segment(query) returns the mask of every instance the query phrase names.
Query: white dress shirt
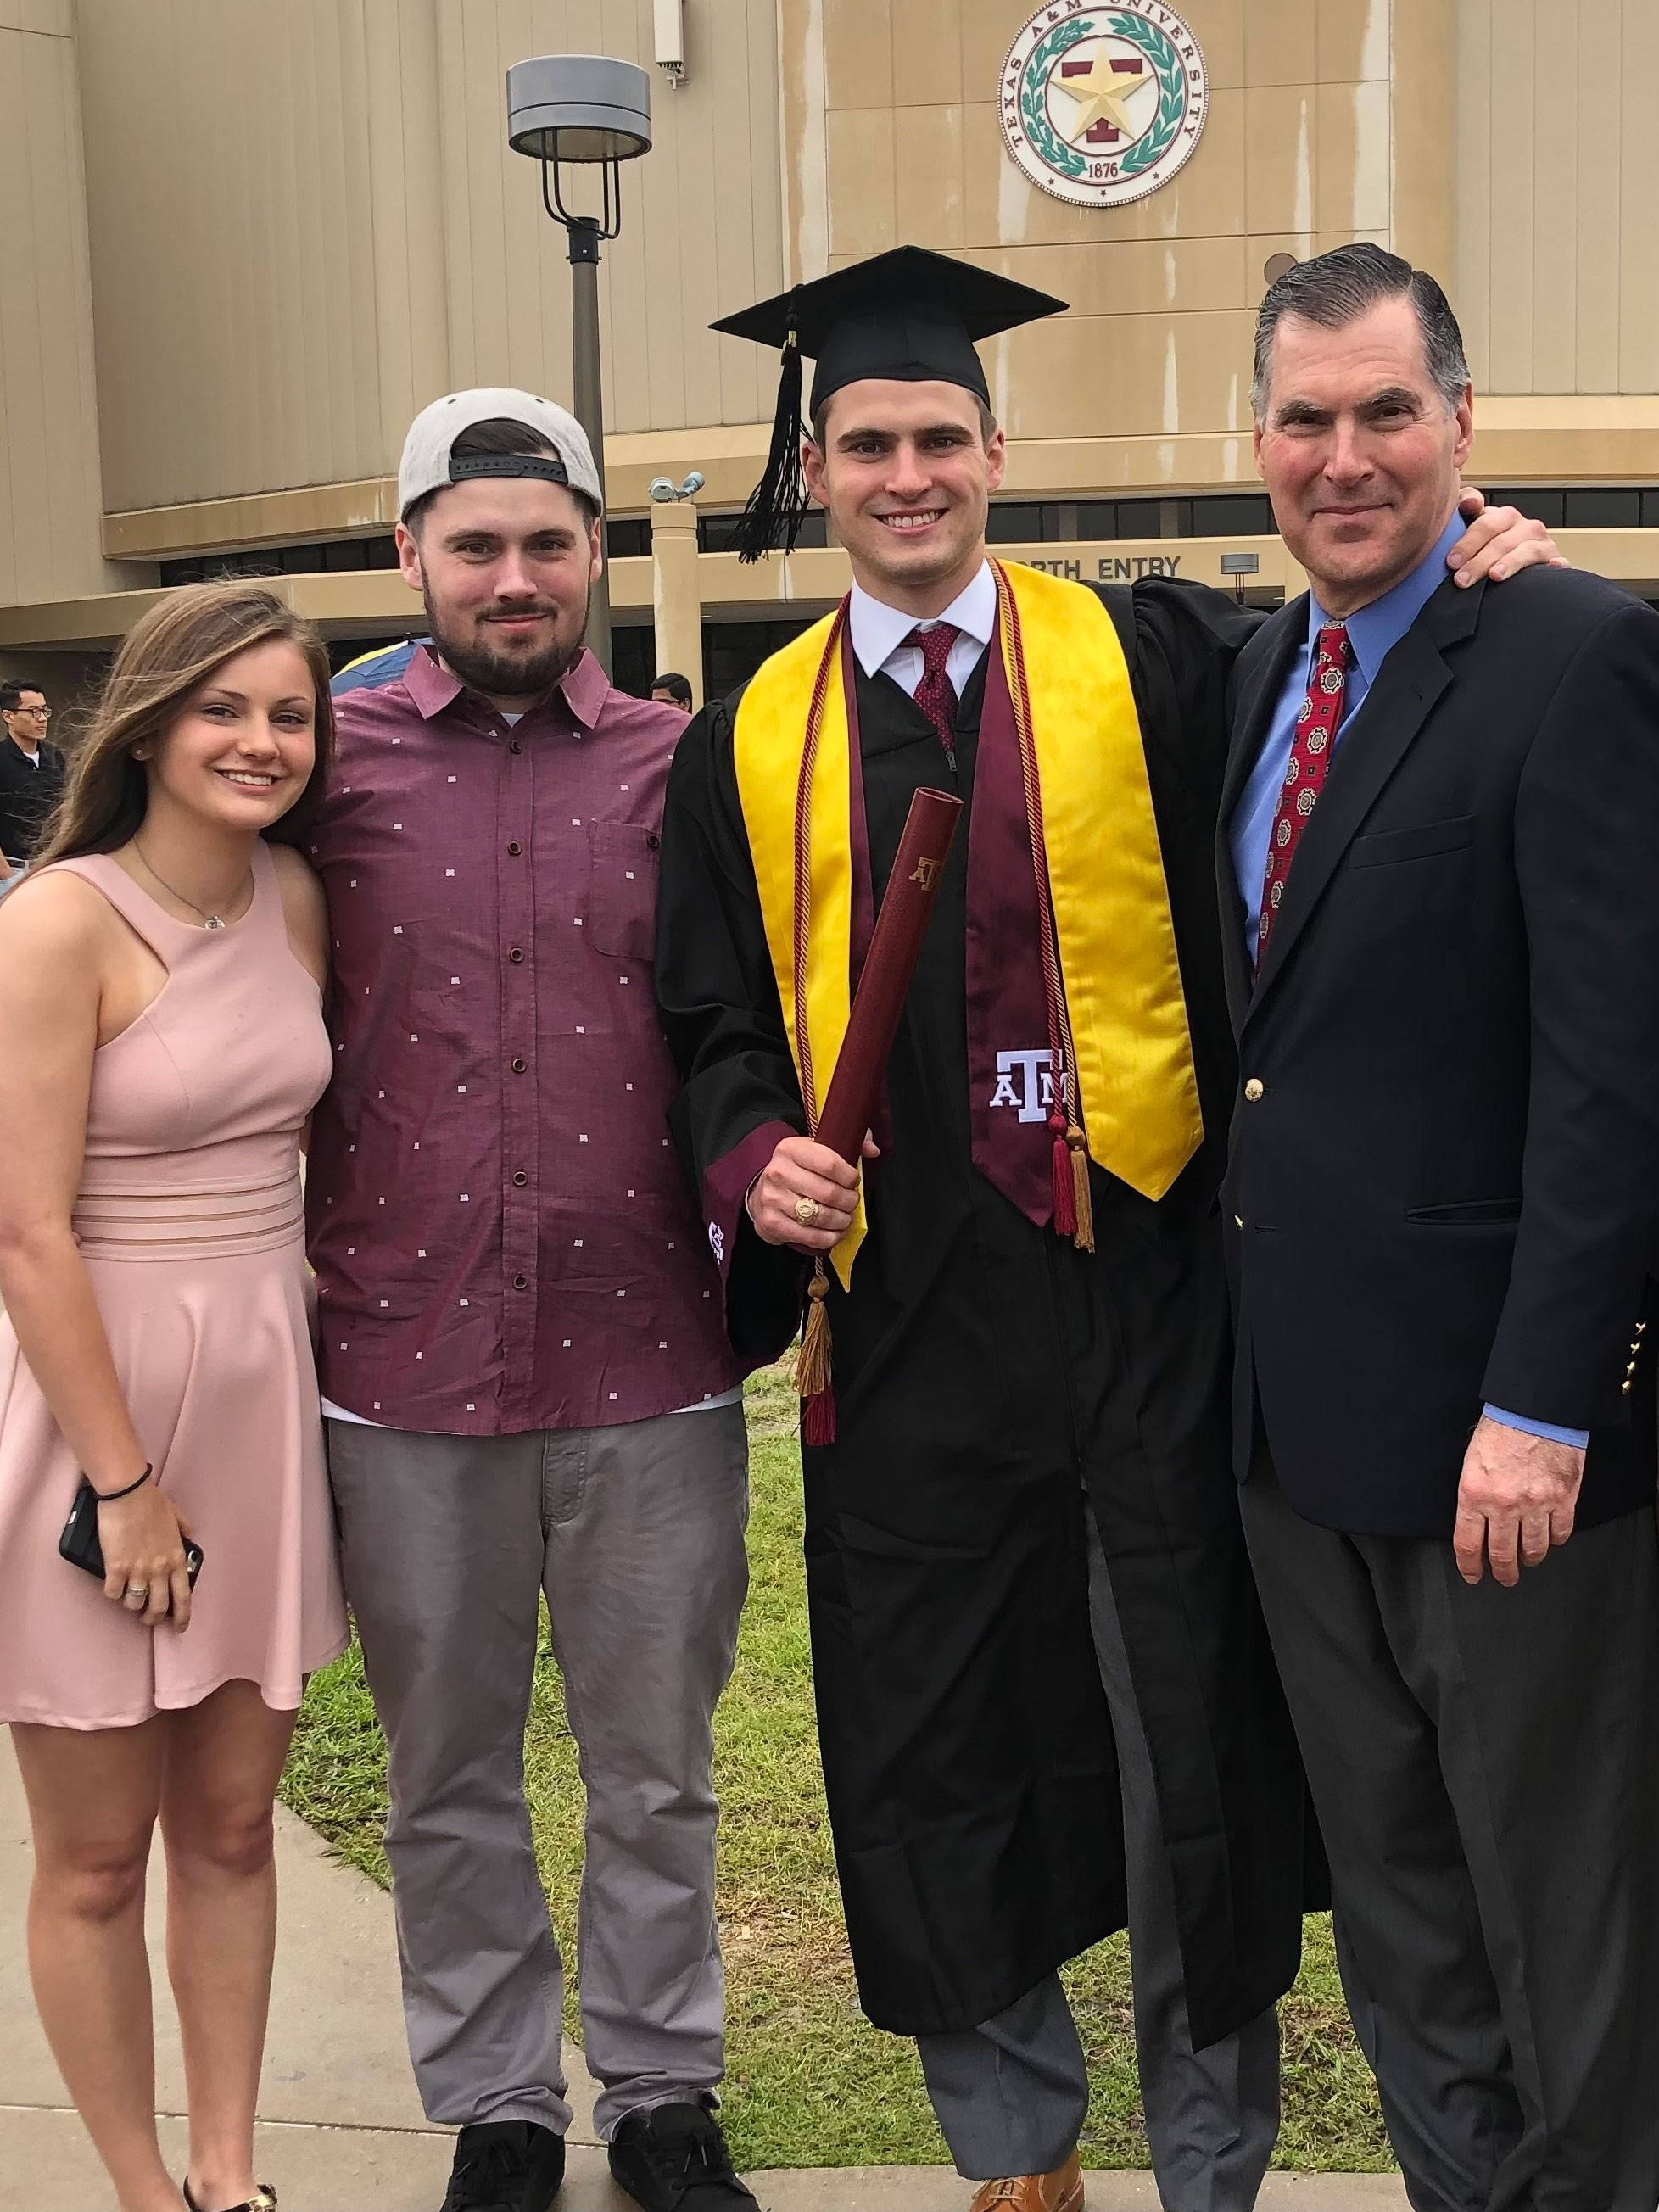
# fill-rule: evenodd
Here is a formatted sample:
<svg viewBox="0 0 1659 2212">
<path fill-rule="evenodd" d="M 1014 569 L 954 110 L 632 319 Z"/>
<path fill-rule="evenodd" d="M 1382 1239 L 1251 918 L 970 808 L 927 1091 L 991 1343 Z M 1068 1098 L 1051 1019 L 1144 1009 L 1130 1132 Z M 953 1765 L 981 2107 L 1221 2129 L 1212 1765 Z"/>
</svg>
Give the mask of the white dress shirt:
<svg viewBox="0 0 1659 2212">
<path fill-rule="evenodd" d="M 942 615 L 923 622 L 878 599 L 854 582 L 852 587 L 849 620 L 854 653 L 866 677 L 884 672 L 913 698 L 926 666 L 921 648 L 906 642 L 914 629 L 932 628 L 939 621 L 956 626 L 960 634 L 951 645 L 945 671 L 959 698 L 995 631 L 997 617 L 996 581 L 988 561 Z"/>
</svg>

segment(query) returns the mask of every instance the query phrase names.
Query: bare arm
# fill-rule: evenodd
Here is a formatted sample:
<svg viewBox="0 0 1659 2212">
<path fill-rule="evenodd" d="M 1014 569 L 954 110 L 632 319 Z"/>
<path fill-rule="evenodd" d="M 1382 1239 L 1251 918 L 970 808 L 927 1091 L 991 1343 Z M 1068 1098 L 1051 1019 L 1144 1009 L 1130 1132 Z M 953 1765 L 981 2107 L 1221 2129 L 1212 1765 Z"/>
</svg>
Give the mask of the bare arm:
<svg viewBox="0 0 1659 2212">
<path fill-rule="evenodd" d="M 313 977 L 326 1002 L 331 963 L 328 910 L 323 884 L 307 860 L 293 848 L 272 843 L 268 848 L 276 867 L 289 945 L 294 956 Z M 309 1115 L 300 1135 L 300 1151 L 308 1155 L 312 1123 Z"/>
<path fill-rule="evenodd" d="M 25 1358 L 77 1462 L 97 1490 L 112 1492 L 133 1482 L 145 1464 L 87 1272 L 71 1231 L 71 1211 L 81 1178 L 92 1066 L 112 942 L 112 925 L 98 893 L 72 878 L 53 877 L 25 885 L 0 912 L 0 1111 L 9 1139 L 0 1152 L 0 1292 Z M 118 1602 L 129 1583 L 150 1591 L 146 1605 L 131 1607 L 151 1623 L 172 1614 L 179 1627 L 188 1620 L 189 1592 L 176 1513 L 153 1481 L 99 1515 L 106 1566 L 106 1594 Z"/>
</svg>

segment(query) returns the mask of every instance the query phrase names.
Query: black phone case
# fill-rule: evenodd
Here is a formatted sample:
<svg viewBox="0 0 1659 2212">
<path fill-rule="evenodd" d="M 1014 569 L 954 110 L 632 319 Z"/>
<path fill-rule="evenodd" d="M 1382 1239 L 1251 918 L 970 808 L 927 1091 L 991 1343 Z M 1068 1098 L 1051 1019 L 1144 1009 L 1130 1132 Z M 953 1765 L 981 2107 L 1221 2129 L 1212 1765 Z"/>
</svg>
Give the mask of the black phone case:
<svg viewBox="0 0 1659 2212">
<path fill-rule="evenodd" d="M 63 1559 L 102 1582 L 106 1573 L 98 1531 L 97 1513 L 99 1497 L 90 1482 L 83 1480 L 76 1495 L 59 1540 L 58 1551 Z M 186 1538 L 185 1545 L 188 1579 L 193 1589 L 204 1558 L 200 1547 Z"/>
</svg>

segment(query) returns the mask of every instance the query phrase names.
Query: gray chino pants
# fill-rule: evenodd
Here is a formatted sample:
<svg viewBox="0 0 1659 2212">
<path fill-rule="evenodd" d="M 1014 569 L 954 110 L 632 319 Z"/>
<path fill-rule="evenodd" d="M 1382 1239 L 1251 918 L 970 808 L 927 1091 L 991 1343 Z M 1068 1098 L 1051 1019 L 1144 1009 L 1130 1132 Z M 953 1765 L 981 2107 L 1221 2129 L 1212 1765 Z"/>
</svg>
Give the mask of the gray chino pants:
<svg viewBox="0 0 1659 2212">
<path fill-rule="evenodd" d="M 597 1429 L 477 1439 L 327 1422 L 345 1582 L 388 1747 L 391 1809 L 386 1830 L 410 2054 L 428 2116 L 443 2124 L 525 2118 L 565 2132 L 571 2118 L 562 2063 L 562 1965 L 537 1869 L 524 1788 L 524 1739 L 544 1590 L 586 1791 L 586 1852 L 577 1936 L 585 2058 L 602 2086 L 596 2118 L 605 2137 L 629 2111 L 710 2092 L 723 2075 L 724 1981 L 714 1911 L 716 1803 L 711 1782 L 712 1713 L 731 1672 L 746 1586 L 747 1452 L 743 1409 L 736 1405 Z"/>
</svg>

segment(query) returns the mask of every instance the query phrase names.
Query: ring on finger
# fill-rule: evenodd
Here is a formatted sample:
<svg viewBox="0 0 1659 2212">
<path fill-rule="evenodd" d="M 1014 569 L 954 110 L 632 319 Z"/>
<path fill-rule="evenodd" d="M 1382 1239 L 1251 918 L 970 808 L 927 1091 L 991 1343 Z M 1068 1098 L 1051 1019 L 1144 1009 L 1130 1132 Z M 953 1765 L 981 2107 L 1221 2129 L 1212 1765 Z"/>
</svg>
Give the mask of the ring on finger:
<svg viewBox="0 0 1659 2212">
<path fill-rule="evenodd" d="M 800 1225 L 810 1227 L 817 1222 L 821 1210 L 818 1202 L 810 1196 L 803 1195 L 795 1201 L 793 1208 L 794 1218 Z"/>
<path fill-rule="evenodd" d="M 124 1593 L 124 1599 L 143 1602 L 147 1601 L 149 1593 L 148 1585 L 129 1583 L 125 1587 Z"/>
</svg>

